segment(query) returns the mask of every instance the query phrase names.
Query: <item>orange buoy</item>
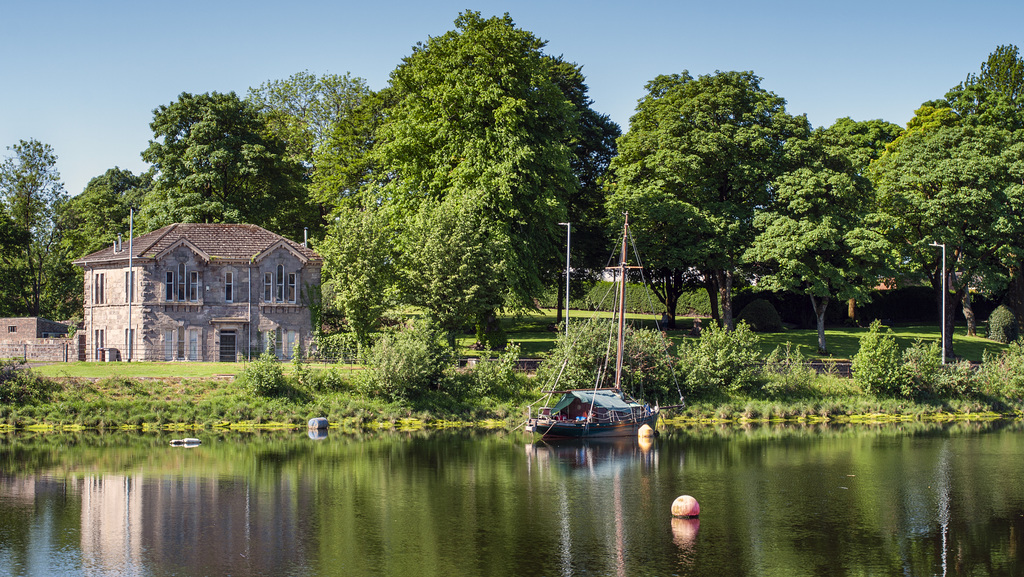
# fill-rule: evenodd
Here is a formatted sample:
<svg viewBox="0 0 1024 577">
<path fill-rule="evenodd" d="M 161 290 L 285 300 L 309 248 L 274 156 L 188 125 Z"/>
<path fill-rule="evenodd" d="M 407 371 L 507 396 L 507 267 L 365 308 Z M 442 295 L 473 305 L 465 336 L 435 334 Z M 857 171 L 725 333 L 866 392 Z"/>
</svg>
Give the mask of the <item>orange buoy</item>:
<svg viewBox="0 0 1024 577">
<path fill-rule="evenodd" d="M 676 517 L 689 518 L 695 518 L 699 516 L 700 510 L 700 506 L 696 499 L 688 495 L 683 495 L 676 498 L 671 507 L 672 515 Z"/>
</svg>

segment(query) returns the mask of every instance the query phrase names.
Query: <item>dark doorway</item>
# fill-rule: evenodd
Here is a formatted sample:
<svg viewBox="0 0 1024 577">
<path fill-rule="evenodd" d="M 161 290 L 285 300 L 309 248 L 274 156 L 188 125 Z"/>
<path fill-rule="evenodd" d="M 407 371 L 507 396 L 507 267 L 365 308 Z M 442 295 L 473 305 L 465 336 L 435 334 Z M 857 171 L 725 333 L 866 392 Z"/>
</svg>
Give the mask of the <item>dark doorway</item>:
<svg viewBox="0 0 1024 577">
<path fill-rule="evenodd" d="M 220 362 L 236 362 L 236 335 L 235 331 L 222 331 L 220 334 L 220 347 L 219 356 Z"/>
</svg>

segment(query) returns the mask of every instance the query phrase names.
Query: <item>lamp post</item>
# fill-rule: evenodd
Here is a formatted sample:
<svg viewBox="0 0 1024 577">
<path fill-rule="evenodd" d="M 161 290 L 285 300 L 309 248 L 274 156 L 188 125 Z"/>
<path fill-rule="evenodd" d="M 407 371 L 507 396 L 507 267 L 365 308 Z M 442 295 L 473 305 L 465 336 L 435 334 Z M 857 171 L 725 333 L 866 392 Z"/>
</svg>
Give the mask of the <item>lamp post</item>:
<svg viewBox="0 0 1024 577">
<path fill-rule="evenodd" d="M 566 277 L 565 296 L 565 328 L 566 336 L 568 339 L 569 301 L 570 273 L 570 256 L 571 234 L 571 223 L 567 222 L 563 222 L 558 224 L 566 227 L 567 231 L 566 264 L 566 268 L 565 273 Z"/>
<path fill-rule="evenodd" d="M 940 320 L 941 324 L 942 346 L 942 365 L 946 364 L 946 306 L 947 290 L 946 285 L 947 281 L 946 270 L 946 244 L 933 242 L 929 246 L 941 247 L 942 251 L 942 280 L 941 284 L 942 288 L 941 311 Z"/>
</svg>

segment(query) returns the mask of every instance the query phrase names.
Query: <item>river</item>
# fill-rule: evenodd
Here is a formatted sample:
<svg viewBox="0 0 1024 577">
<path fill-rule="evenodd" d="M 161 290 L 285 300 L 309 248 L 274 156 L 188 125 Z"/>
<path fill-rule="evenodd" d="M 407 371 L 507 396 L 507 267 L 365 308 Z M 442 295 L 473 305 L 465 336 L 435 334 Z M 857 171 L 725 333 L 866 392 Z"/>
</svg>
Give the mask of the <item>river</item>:
<svg viewBox="0 0 1024 577">
<path fill-rule="evenodd" d="M 890 425 L 709 427 L 666 430 L 646 449 L 632 439 L 617 443 L 532 443 L 520 434 L 457 431 L 310 436 L 305 432 L 199 432 L 203 445 L 194 448 L 170 447 L 171 433 L 8 433 L 0 435 L 0 575 L 138 576 L 253 575 L 435 576 L 702 575 L 1024 575 L 1024 429 L 1018 420 L 975 423 Z M 683 493 L 696 497 L 702 509 L 699 519 L 672 519 L 671 502 Z"/>
</svg>

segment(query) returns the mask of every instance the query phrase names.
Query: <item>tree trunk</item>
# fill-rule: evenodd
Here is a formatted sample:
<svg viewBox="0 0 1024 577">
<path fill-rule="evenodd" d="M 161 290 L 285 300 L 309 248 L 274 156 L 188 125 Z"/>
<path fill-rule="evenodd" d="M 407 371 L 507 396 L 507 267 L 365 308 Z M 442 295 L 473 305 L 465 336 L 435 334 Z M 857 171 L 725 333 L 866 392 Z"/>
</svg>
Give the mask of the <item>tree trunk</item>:
<svg viewBox="0 0 1024 577">
<path fill-rule="evenodd" d="M 825 330 L 825 315 L 830 298 L 827 296 L 816 299 L 813 295 L 809 295 L 816 318 L 818 335 L 818 353 L 823 355 L 828 354 L 826 345 Z"/>
<path fill-rule="evenodd" d="M 967 322 L 967 334 L 972 337 L 976 336 L 977 319 L 972 306 L 972 299 L 969 291 L 966 291 L 962 301 L 962 311 Z"/>
<path fill-rule="evenodd" d="M 718 291 L 715 277 L 713 272 L 706 272 L 703 274 L 704 280 L 704 286 L 708 294 L 712 319 L 716 322 L 720 322 L 720 315 L 718 303 Z"/>
<path fill-rule="evenodd" d="M 732 308 L 731 292 L 733 281 L 733 274 L 731 270 L 719 270 L 715 272 L 718 294 L 721 301 L 721 325 L 728 331 L 733 331 L 735 327 Z"/>
<path fill-rule="evenodd" d="M 683 277 L 681 269 L 662 269 L 658 271 L 658 278 L 652 278 L 649 285 L 655 295 L 665 307 L 665 314 L 668 317 L 667 328 L 672 329 L 677 329 L 676 321 L 677 307 L 679 297 L 683 290 Z"/>
<path fill-rule="evenodd" d="M 856 314 L 856 299 L 850 298 L 848 301 L 848 308 L 847 315 L 850 320 L 853 321 L 856 319 L 855 312 Z"/>
</svg>

